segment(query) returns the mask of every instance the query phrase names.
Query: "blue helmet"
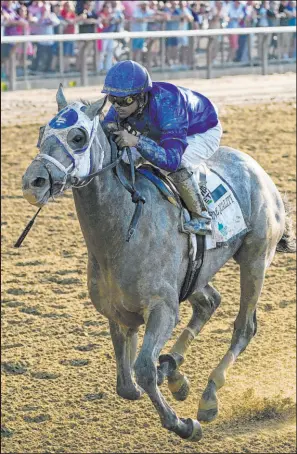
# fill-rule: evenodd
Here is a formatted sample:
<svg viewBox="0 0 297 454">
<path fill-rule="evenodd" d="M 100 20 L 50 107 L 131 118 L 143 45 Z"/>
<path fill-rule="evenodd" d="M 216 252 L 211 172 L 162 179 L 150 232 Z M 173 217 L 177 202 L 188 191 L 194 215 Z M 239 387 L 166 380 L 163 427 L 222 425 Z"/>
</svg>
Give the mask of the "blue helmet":
<svg viewBox="0 0 297 454">
<path fill-rule="evenodd" d="M 147 70 L 142 66 L 136 62 L 131 60 L 126 60 L 117 63 L 109 70 L 106 76 L 102 93 L 110 94 L 114 96 L 124 97 L 126 96 L 150 91 L 152 87 L 152 80 Z"/>
</svg>

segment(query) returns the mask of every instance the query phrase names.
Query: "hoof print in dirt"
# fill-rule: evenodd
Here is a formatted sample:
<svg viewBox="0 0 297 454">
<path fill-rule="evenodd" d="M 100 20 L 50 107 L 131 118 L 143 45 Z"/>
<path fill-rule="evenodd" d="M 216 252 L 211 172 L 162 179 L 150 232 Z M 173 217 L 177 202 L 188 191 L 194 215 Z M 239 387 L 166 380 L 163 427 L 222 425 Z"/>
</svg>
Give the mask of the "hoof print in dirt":
<svg viewBox="0 0 297 454">
<path fill-rule="evenodd" d="M 23 417 L 24 421 L 31 423 L 39 423 L 43 422 L 48 421 L 51 419 L 50 415 L 46 414 L 39 414 L 41 415 L 31 416 L 25 416 Z"/>
<path fill-rule="evenodd" d="M 12 437 L 14 433 L 14 431 L 13 430 L 1 425 L 1 438 L 3 437 L 8 438 Z"/>
<path fill-rule="evenodd" d="M 45 262 L 37 260 L 33 261 L 23 262 L 18 262 L 17 261 L 16 266 L 36 266 L 43 265 Z"/>
<path fill-rule="evenodd" d="M 51 318 L 55 319 L 66 318 L 71 318 L 71 315 L 66 313 L 58 314 L 60 313 L 56 313 L 52 312 L 54 313 L 46 313 L 41 316 L 44 318 Z"/>
<path fill-rule="evenodd" d="M 21 343 L 13 343 L 15 344 L 2 345 L 2 350 L 5 350 L 15 348 L 22 347 L 25 345 Z"/>
<path fill-rule="evenodd" d="M 31 375 L 33 378 L 38 379 L 45 379 L 52 380 L 56 379 L 60 376 L 59 374 L 55 374 L 47 372 L 42 372 L 42 371 L 40 372 L 32 372 Z"/>
<path fill-rule="evenodd" d="M 105 398 L 106 396 L 106 394 L 102 392 L 98 392 L 100 393 L 87 394 L 85 395 L 84 400 L 89 401 L 100 400 Z"/>
<path fill-rule="evenodd" d="M 23 306 L 24 304 L 23 302 L 15 301 L 3 301 L 3 304 L 5 304 L 5 307 L 16 307 Z"/>
<path fill-rule="evenodd" d="M 102 322 L 98 321 L 88 320 L 84 322 L 84 325 L 87 326 L 98 326 L 102 325 Z"/>
<path fill-rule="evenodd" d="M 32 315 L 40 316 L 41 314 L 41 312 L 35 307 L 23 307 L 19 309 L 19 311 L 27 314 Z"/>
<path fill-rule="evenodd" d="M 94 349 L 95 347 L 96 349 L 97 344 L 89 344 L 87 345 L 81 345 L 81 346 L 79 345 L 73 348 L 76 350 L 81 351 L 90 351 Z"/>
<path fill-rule="evenodd" d="M 72 360 L 62 360 L 61 359 L 60 364 L 67 366 L 72 366 L 79 367 L 88 365 L 90 361 L 87 359 L 76 359 Z"/>
<path fill-rule="evenodd" d="M 10 374 L 17 375 L 26 373 L 27 371 L 26 367 L 23 364 L 19 363 L 8 362 L 5 362 L 1 363 L 1 370 L 7 374 Z"/>
<path fill-rule="evenodd" d="M 7 294 L 18 295 L 24 295 L 28 293 L 27 291 L 17 288 L 10 288 L 7 290 Z"/>
</svg>

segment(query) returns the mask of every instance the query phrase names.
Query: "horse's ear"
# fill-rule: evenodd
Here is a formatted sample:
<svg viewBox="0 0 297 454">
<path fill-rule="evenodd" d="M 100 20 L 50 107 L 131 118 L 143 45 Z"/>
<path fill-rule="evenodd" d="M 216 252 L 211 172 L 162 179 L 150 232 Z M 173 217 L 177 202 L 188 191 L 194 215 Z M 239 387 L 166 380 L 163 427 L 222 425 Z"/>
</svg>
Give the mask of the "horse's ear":
<svg viewBox="0 0 297 454">
<path fill-rule="evenodd" d="M 63 85 L 60 83 L 56 96 L 56 100 L 58 105 L 58 112 L 60 111 L 67 106 L 67 102 L 63 92 Z"/>
<path fill-rule="evenodd" d="M 96 115 L 100 114 L 100 113 L 103 109 L 107 101 L 107 96 L 105 96 L 87 107 L 85 114 L 89 117 L 92 122 Z"/>
</svg>

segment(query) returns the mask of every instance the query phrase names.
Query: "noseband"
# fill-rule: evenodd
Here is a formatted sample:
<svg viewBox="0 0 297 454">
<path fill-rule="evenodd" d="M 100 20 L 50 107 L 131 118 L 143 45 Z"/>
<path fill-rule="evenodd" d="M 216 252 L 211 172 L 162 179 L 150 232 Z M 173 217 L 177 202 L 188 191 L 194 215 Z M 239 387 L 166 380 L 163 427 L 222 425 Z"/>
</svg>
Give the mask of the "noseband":
<svg viewBox="0 0 297 454">
<path fill-rule="evenodd" d="M 46 162 L 43 160 L 51 162 L 60 170 L 64 173 L 64 178 L 61 184 L 61 188 L 59 194 L 63 192 L 68 181 L 69 183 L 69 187 L 76 188 L 80 188 L 85 186 L 91 182 L 94 177 L 99 175 L 117 166 L 121 162 L 125 149 L 120 150 L 117 157 L 112 163 L 101 169 L 88 175 L 81 177 L 77 177 L 72 175 L 75 169 L 74 166 L 74 162 L 72 162 L 70 166 L 66 167 L 54 158 L 44 153 L 40 153 L 35 157 L 33 161 L 37 160 L 42 162 L 46 169 L 49 175 L 50 185 L 50 191 L 52 197 L 53 193 L 52 187 L 54 183 L 49 169 Z M 69 172 L 70 168 L 73 171 Z"/>
</svg>

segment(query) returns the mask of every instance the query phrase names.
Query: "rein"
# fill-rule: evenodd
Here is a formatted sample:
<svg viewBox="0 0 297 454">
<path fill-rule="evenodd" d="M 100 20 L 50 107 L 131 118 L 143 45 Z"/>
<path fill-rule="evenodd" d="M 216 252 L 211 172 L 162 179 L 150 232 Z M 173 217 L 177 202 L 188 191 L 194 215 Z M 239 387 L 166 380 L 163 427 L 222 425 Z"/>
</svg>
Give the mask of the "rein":
<svg viewBox="0 0 297 454">
<path fill-rule="evenodd" d="M 136 205 L 134 213 L 128 229 L 128 233 L 126 239 L 127 243 L 129 241 L 135 231 L 136 227 L 142 212 L 142 207 L 146 200 L 137 190 L 135 186 L 135 169 L 131 151 L 129 147 L 127 147 L 122 150 L 126 151 L 128 156 L 130 169 L 131 179 L 131 184 L 127 179 L 124 174 L 122 167 L 119 162 L 115 167 L 115 173 L 121 183 L 127 191 L 131 193 L 132 202 Z M 111 148 L 112 156 L 117 156 L 117 147 L 114 141 L 110 137 L 110 144 Z"/>
<path fill-rule="evenodd" d="M 115 158 L 110 164 L 103 168 L 86 176 L 78 178 L 68 173 L 72 165 L 66 168 L 58 161 L 50 156 L 41 153 L 34 159 L 42 161 L 44 159 L 53 163 L 57 167 L 65 173 L 65 175 L 60 192 L 61 193 L 66 185 L 68 176 L 70 176 L 70 187 L 78 189 L 85 186 L 91 182 L 93 178 L 109 170 L 114 169 L 119 180 L 126 190 L 131 192 L 132 202 L 136 204 L 135 211 L 129 226 L 126 240 L 128 243 L 135 230 L 142 211 L 142 207 L 145 202 L 145 198 L 135 189 L 135 169 L 130 148 L 123 149 L 118 152 L 115 142 L 110 138 L 110 142 L 112 153 L 112 159 Z M 19 248 L 29 232 L 42 208 L 40 207 L 28 224 L 14 245 L 15 248 Z M 124 175 L 120 166 L 123 155 L 126 150 L 129 159 L 132 184 L 130 183 Z M 47 167 L 46 163 L 42 162 L 49 174 L 50 186 L 50 194 L 53 198 L 52 188 L 53 184 L 51 175 Z M 85 184 L 80 184 L 86 182 Z"/>
</svg>

